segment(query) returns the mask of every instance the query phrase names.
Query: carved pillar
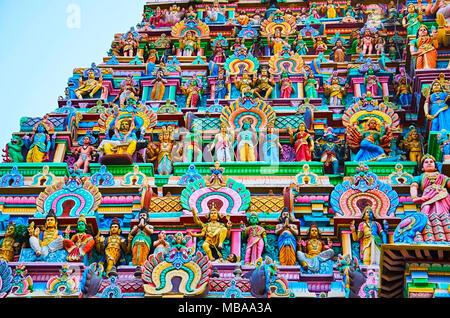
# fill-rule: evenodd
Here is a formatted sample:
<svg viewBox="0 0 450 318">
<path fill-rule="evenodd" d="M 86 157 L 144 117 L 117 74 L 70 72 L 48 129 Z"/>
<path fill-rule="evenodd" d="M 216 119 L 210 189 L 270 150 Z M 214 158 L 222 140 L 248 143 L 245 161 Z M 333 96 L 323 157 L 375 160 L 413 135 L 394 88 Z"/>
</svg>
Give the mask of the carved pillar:
<svg viewBox="0 0 450 318">
<path fill-rule="evenodd" d="M 56 143 L 56 148 L 53 162 L 57 163 L 61 163 L 63 162 L 66 150 L 66 143 L 58 143 L 57 145 Z"/>
<path fill-rule="evenodd" d="M 231 253 L 235 254 L 239 259 L 241 255 L 241 231 L 238 227 L 238 229 L 231 229 Z"/>
<path fill-rule="evenodd" d="M 304 98 L 304 85 L 303 81 L 299 81 L 301 82 L 297 82 L 297 86 L 298 98 Z"/>
<path fill-rule="evenodd" d="M 342 231 L 341 234 L 342 250 L 343 248 L 343 255 L 349 255 L 350 257 L 352 256 L 351 243 L 351 232 L 349 231 Z"/>
</svg>

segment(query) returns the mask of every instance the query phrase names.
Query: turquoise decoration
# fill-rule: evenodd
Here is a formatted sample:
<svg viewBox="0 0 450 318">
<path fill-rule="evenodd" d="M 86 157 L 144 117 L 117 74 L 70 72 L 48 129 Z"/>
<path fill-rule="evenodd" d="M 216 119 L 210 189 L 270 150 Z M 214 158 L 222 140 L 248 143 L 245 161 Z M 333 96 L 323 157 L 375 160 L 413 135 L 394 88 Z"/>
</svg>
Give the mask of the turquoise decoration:
<svg viewBox="0 0 450 318">
<path fill-rule="evenodd" d="M 195 165 L 191 164 L 193 165 L 190 165 L 186 174 L 181 177 L 178 183 L 178 185 L 185 186 L 192 182 L 196 181 L 203 178 L 196 170 Z"/>
<path fill-rule="evenodd" d="M 113 276 L 109 278 L 110 284 L 110 285 L 104 289 L 103 293 L 101 294 L 101 298 L 123 298 L 123 293 L 122 295 L 121 289 L 116 283 L 117 279 L 118 278 Z"/>
<path fill-rule="evenodd" d="M 108 171 L 107 172 L 107 167 L 103 164 L 100 168 L 99 172 L 96 173 L 92 175 L 90 180 L 93 185 L 98 186 L 112 186 L 115 184 L 113 175 Z"/>
<path fill-rule="evenodd" d="M 13 276 L 11 268 L 9 267 L 7 262 L 0 259 L 0 299 L 5 297 L 10 291 L 13 285 Z"/>
<path fill-rule="evenodd" d="M 427 224 L 428 220 L 425 214 L 418 213 L 414 213 L 409 215 L 402 219 L 402 220 L 398 225 L 395 230 L 393 238 L 395 243 L 399 243 L 414 244 L 414 239 L 417 232 L 422 233 L 422 232 Z"/>
<path fill-rule="evenodd" d="M 24 185 L 24 179 L 23 175 L 19 173 L 18 168 L 19 167 L 15 166 L 11 169 L 11 172 L 2 176 L 0 179 L 0 187 L 20 187 Z"/>
</svg>

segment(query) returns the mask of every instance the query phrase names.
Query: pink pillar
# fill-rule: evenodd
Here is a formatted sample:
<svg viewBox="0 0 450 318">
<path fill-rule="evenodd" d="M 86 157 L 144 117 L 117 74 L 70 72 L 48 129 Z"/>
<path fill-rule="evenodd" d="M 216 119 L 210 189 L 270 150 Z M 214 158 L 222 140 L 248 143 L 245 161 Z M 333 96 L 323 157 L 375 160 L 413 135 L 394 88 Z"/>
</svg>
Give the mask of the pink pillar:
<svg viewBox="0 0 450 318">
<path fill-rule="evenodd" d="M 201 47 L 198 51 L 197 57 L 198 56 L 203 56 L 204 54 L 204 49 L 202 48 Z"/>
<path fill-rule="evenodd" d="M 354 83 L 354 96 L 357 97 L 361 97 L 361 91 L 360 84 L 355 82 Z"/>
<path fill-rule="evenodd" d="M 386 82 L 382 83 L 382 96 L 389 96 L 388 84 L 389 83 Z"/>
<path fill-rule="evenodd" d="M 235 254 L 238 258 L 241 256 L 241 230 L 239 229 L 231 229 L 231 253 Z"/>
</svg>

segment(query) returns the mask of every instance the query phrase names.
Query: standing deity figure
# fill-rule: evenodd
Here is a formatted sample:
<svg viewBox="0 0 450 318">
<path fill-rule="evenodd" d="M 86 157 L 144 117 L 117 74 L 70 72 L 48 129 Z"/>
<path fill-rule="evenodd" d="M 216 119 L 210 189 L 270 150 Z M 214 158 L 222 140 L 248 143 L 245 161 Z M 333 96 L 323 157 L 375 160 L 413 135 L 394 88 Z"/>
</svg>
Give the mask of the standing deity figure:
<svg viewBox="0 0 450 318">
<path fill-rule="evenodd" d="M 165 67 L 165 63 L 161 62 L 159 67 L 153 72 L 152 71 L 152 76 L 155 76 L 155 80 L 154 78 L 150 83 L 153 87 L 150 97 L 151 100 L 155 100 L 159 101 L 164 99 L 163 98 L 165 93 L 165 86 L 168 82 L 165 77 L 169 75 L 169 73 Z"/>
<path fill-rule="evenodd" d="M 79 80 L 80 83 L 78 88 L 74 91 L 78 99 L 83 99 L 83 96 L 89 94 L 89 98 L 94 98 L 94 96 L 99 90 L 103 88 L 102 79 L 103 81 L 103 76 L 102 72 L 99 76 L 98 82 L 95 78 L 95 74 L 94 70 L 90 69 L 87 74 L 88 74 L 88 79 L 84 81 L 82 77 Z"/>
<path fill-rule="evenodd" d="M 387 157 L 386 156 L 386 151 L 389 151 L 393 137 L 392 133 L 389 127 L 383 121 L 383 127 L 377 119 L 373 118 L 368 118 L 363 129 L 358 128 L 356 122 L 354 126 L 348 126 L 346 130 L 347 140 L 348 143 L 351 148 L 359 149 L 354 159 L 355 162 L 366 161 L 373 161 Z"/>
<path fill-rule="evenodd" d="M 322 6 L 326 9 L 326 18 L 332 19 L 337 17 L 336 5 L 333 2 L 333 0 L 327 0 L 327 4 Z"/>
<path fill-rule="evenodd" d="M 153 42 L 149 42 L 146 47 L 145 50 L 145 51 L 148 55 L 148 57 L 146 61 L 147 64 L 151 63 L 156 64 L 159 62 L 159 55 L 155 45 Z"/>
<path fill-rule="evenodd" d="M 39 228 L 34 226 L 34 222 L 32 222 L 28 228 L 28 232 L 30 237 L 29 242 L 31 247 L 35 253 L 38 258 L 46 258 L 49 254 L 57 251 L 63 249 L 63 238 L 60 231 L 58 229 L 58 224 L 55 212 L 51 209 L 47 214 L 43 232 L 41 232 Z"/>
<path fill-rule="evenodd" d="M 123 39 L 121 41 L 121 46 L 123 50 L 123 55 L 126 57 L 133 57 L 135 56 L 134 51 L 136 49 L 139 47 L 139 40 L 134 38 L 132 32 L 128 32 L 127 36 Z"/>
<path fill-rule="evenodd" d="M 309 270 L 314 273 L 319 272 L 321 263 L 329 260 L 334 257 L 334 252 L 332 248 L 332 243 L 329 238 L 326 245 L 321 239 L 321 233 L 316 223 L 312 222 L 308 230 L 307 235 L 307 240 L 298 242 L 299 251 L 297 251 L 297 259 L 300 264 L 304 270 Z"/>
<path fill-rule="evenodd" d="M 74 165 L 79 169 L 83 169 L 83 173 L 88 173 L 89 169 L 90 163 L 94 161 L 94 156 L 96 152 L 96 148 L 92 145 L 96 143 L 96 138 L 92 134 L 90 129 L 83 138 L 82 137 L 78 143 L 80 145 L 72 150 L 72 152 L 75 156 L 80 155 Z"/>
<path fill-rule="evenodd" d="M 182 51 L 182 56 L 193 56 L 197 54 L 199 49 L 200 49 L 200 41 L 195 35 L 193 32 L 187 32 L 185 36 L 184 37 L 180 39 L 180 48 Z"/>
<path fill-rule="evenodd" d="M 423 147 L 422 140 L 421 136 L 417 130 L 417 129 L 412 126 L 411 125 L 410 129 L 410 131 L 405 138 L 403 143 L 406 150 L 408 151 L 409 155 L 409 160 L 415 162 L 420 163 L 423 155 Z"/>
<path fill-rule="evenodd" d="M 370 92 L 372 96 L 378 96 L 378 89 L 382 90 L 382 86 L 374 72 L 374 70 L 371 66 L 364 77 L 364 83 L 366 87 L 366 93 Z"/>
<path fill-rule="evenodd" d="M 289 73 L 285 72 L 283 72 L 282 75 L 280 82 L 280 98 L 285 99 L 289 99 L 293 93 L 294 90 L 292 81 L 291 81 L 289 77 Z"/>
<path fill-rule="evenodd" d="M 323 40 L 323 38 L 319 36 L 316 40 L 315 36 L 313 39 L 314 44 L 313 47 L 315 50 L 315 54 L 317 55 L 321 54 L 319 53 L 325 54 L 325 52 L 328 48 L 327 46 Z"/>
<path fill-rule="evenodd" d="M 120 222 L 117 218 L 114 218 L 111 223 L 110 227 L 109 236 L 106 238 L 102 235 L 95 237 L 96 249 L 99 254 L 103 255 L 102 260 L 98 263 L 105 264 L 106 262 L 106 266 L 105 273 L 109 276 L 116 275 L 117 273 L 116 266 L 125 263 L 125 259 L 124 255 L 128 253 L 128 248 L 126 243 L 126 239 L 120 235 L 121 231 Z"/>
<path fill-rule="evenodd" d="M 26 158 L 26 162 L 31 163 L 37 163 L 44 162 L 49 160 L 49 154 L 50 150 L 54 148 L 55 144 L 56 135 L 55 134 L 50 137 L 50 133 L 54 131 L 53 125 L 44 117 L 44 120 L 36 124 L 33 129 L 33 134 L 31 138 L 27 135 L 24 136 L 24 141 L 25 147 L 29 149 Z"/>
<path fill-rule="evenodd" d="M 411 104 L 412 96 L 412 89 L 408 79 L 406 76 L 402 76 L 398 81 L 396 88 L 396 95 L 395 95 L 398 99 L 402 106 L 406 106 Z"/>
<path fill-rule="evenodd" d="M 244 72 L 241 79 L 239 81 L 236 75 L 234 78 L 234 81 L 236 88 L 240 90 L 241 94 L 241 97 L 244 97 L 249 94 L 253 94 L 253 88 L 256 84 L 257 78 L 257 76 L 255 72 L 251 78 L 251 76 L 248 72 Z"/>
<path fill-rule="evenodd" d="M 362 222 L 359 224 L 357 232 L 355 228 L 355 221 L 351 221 L 350 229 L 352 232 L 352 237 L 354 241 L 360 241 L 360 257 L 364 265 L 375 265 L 379 264 L 380 258 L 380 246 L 387 243 L 387 235 L 380 223 L 375 220 L 375 217 L 371 206 L 366 206 L 362 213 Z"/>
<path fill-rule="evenodd" d="M 296 154 L 296 161 L 300 162 L 305 161 L 311 161 L 312 157 L 311 155 L 314 150 L 314 142 L 312 137 L 306 130 L 306 126 L 304 122 L 300 122 L 298 128 L 298 132 L 294 133 L 294 132 L 290 126 L 287 127 L 290 138 L 290 142 L 294 145 L 294 149 Z"/>
<path fill-rule="evenodd" d="M 212 249 L 214 249 L 220 259 L 223 257 L 221 251 L 223 248 L 224 241 L 230 236 L 230 231 L 232 224 L 229 219 L 226 226 L 219 222 L 220 217 L 220 212 L 216 209 L 214 204 L 212 204 L 208 216 L 208 223 L 205 224 L 198 218 L 196 210 L 194 208 L 192 211 L 195 224 L 199 225 L 202 229 L 201 233 L 198 234 L 194 233 L 190 233 L 192 237 L 204 237 L 204 242 L 202 246 L 207 256 L 211 261 L 216 261 L 212 253 Z"/>
<path fill-rule="evenodd" d="M 86 233 L 88 224 L 84 215 L 81 215 L 77 222 L 77 233 L 70 237 L 70 226 L 67 227 L 65 231 L 65 238 L 63 241 L 63 245 L 67 252 L 68 252 L 67 261 L 72 262 L 84 262 L 84 264 L 88 264 L 88 259 L 95 244 L 94 238 L 90 234 Z"/>
<path fill-rule="evenodd" d="M 385 53 L 385 46 L 386 42 L 381 36 L 377 41 L 375 45 L 376 54 L 379 55 L 383 55 L 381 54 Z"/>
<path fill-rule="evenodd" d="M 4 233 L 4 238 L 0 240 L 0 260 L 2 260 L 8 262 L 12 262 L 14 259 L 14 257 L 19 248 L 19 243 L 15 241 L 17 240 L 15 239 L 16 231 L 16 225 L 15 223 L 11 221 L 6 228 L 5 235 Z"/>
<path fill-rule="evenodd" d="M 225 76 L 225 72 L 223 68 L 220 68 L 218 73 L 218 77 L 216 82 L 214 85 L 214 98 L 215 100 L 220 99 L 225 99 L 228 93 L 228 87 L 227 89 L 228 82 L 227 78 Z"/>
<path fill-rule="evenodd" d="M 275 128 L 273 122 L 270 122 L 267 126 L 267 133 L 265 136 L 265 141 L 263 144 L 263 161 L 273 163 L 279 163 L 279 153 L 283 154 L 283 149 L 280 143 L 278 134 L 274 133 Z"/>
<path fill-rule="evenodd" d="M 267 99 L 271 96 L 275 84 L 273 76 L 269 74 L 268 69 L 269 68 L 265 67 L 261 69 L 261 73 L 258 77 L 257 81 L 257 85 L 255 89 L 254 88 L 254 93 L 257 97 Z M 264 93 L 264 97 L 262 97 L 260 93 Z"/>
<path fill-rule="evenodd" d="M 174 144 L 174 131 L 172 126 L 167 127 L 162 127 L 162 131 L 159 136 L 159 141 L 160 141 L 158 149 L 158 156 L 157 160 L 158 164 L 158 173 L 161 175 L 169 175 L 172 173 L 173 167 L 172 151 Z"/>
<path fill-rule="evenodd" d="M 276 55 L 282 52 L 284 46 L 289 46 L 289 44 L 282 38 L 281 37 L 281 32 L 279 28 L 277 28 L 274 33 L 274 37 L 269 37 L 268 39 L 269 47 L 270 45 L 273 49 L 273 55 Z"/>
<path fill-rule="evenodd" d="M 305 97 L 310 99 L 313 98 L 318 98 L 319 81 L 315 79 L 314 72 L 310 71 L 304 83 Z"/>
<path fill-rule="evenodd" d="M 423 156 L 419 167 L 423 174 L 414 178 L 410 186 L 410 192 L 413 203 L 421 205 L 421 212 L 428 216 L 435 212 L 439 216 L 444 213 L 448 213 L 450 210 L 450 197 L 447 189 L 450 188 L 450 178 L 445 175 L 441 174 L 438 170 L 435 158 L 428 154 Z M 423 193 L 419 197 L 419 189 Z"/>
<path fill-rule="evenodd" d="M 227 57 L 226 52 L 222 45 L 222 41 L 216 41 L 216 45 L 214 46 L 213 47 L 213 52 L 211 58 L 211 60 L 215 63 L 224 63 Z"/>
<path fill-rule="evenodd" d="M 203 156 L 202 150 L 203 142 L 200 129 L 196 129 L 194 128 L 193 132 L 188 132 L 182 141 L 183 146 L 182 148 L 182 154 L 183 162 L 189 163 L 196 162 L 202 162 Z"/>
<path fill-rule="evenodd" d="M 128 235 L 128 251 L 131 251 L 132 255 L 132 265 L 140 267 L 144 265 L 144 263 L 147 259 L 150 253 L 151 245 L 151 237 L 150 237 L 153 233 L 153 226 L 150 225 L 148 216 L 148 212 L 146 208 L 142 208 L 138 215 L 139 223 L 133 227 Z"/>
<path fill-rule="evenodd" d="M 182 92 L 186 97 L 186 107 L 197 107 L 198 104 L 201 98 L 202 88 L 201 83 L 198 79 L 194 78 L 185 83 L 185 85 L 181 87 Z"/>
<path fill-rule="evenodd" d="M 242 130 L 238 133 L 236 142 L 237 144 L 237 161 L 244 162 L 253 162 L 257 161 L 257 148 L 258 138 L 256 133 L 252 127 L 250 121 L 244 120 L 242 126 Z"/>
<path fill-rule="evenodd" d="M 337 39 L 333 48 L 332 49 L 332 57 L 335 62 L 339 63 L 343 63 L 345 60 L 346 50 L 344 46 L 343 47 L 343 42 L 341 39 Z"/>
<path fill-rule="evenodd" d="M 116 154 L 121 155 L 126 154 L 132 156 L 136 149 L 137 143 L 137 139 L 135 125 L 133 120 L 127 118 L 119 119 L 117 116 L 116 121 L 114 128 L 114 135 L 109 139 L 103 140 L 96 152 L 103 153 L 107 155 L 114 155 Z"/>
<path fill-rule="evenodd" d="M 295 48 L 295 50 L 300 56 L 307 55 L 308 51 L 307 45 L 305 41 L 304 41 L 301 33 L 299 33 L 293 43 L 293 45 Z"/>
<path fill-rule="evenodd" d="M 245 256 L 245 264 L 251 265 L 255 264 L 257 260 L 261 258 L 265 245 L 267 245 L 267 240 L 266 233 L 265 229 L 261 226 L 259 224 L 258 214 L 254 211 L 250 213 L 248 219 L 249 225 L 247 228 L 241 221 L 241 232 L 243 236 L 247 237 L 247 242 Z"/>
<path fill-rule="evenodd" d="M 409 3 L 407 7 L 407 12 L 409 13 L 405 16 L 404 16 L 402 21 L 402 25 L 407 28 L 407 34 L 408 36 L 412 36 L 416 35 L 423 17 L 420 7 L 419 6 L 417 11 L 416 13 L 416 8 L 414 4 L 413 3 Z"/>
<path fill-rule="evenodd" d="M 347 94 L 347 90 L 349 86 L 347 82 L 343 88 L 340 84 L 339 78 L 337 76 L 333 76 L 330 84 L 325 84 L 324 87 L 325 92 L 325 96 L 329 97 L 329 102 L 330 106 L 341 106 L 343 103 L 343 99 L 346 94 Z"/>
<path fill-rule="evenodd" d="M 410 42 L 410 48 L 411 56 L 416 59 L 415 68 L 418 69 L 435 69 L 437 62 L 437 55 L 438 41 L 435 34 L 430 34 L 429 30 L 425 25 L 421 25 L 418 30 L 416 39 L 415 39 Z"/>
<path fill-rule="evenodd" d="M 375 38 L 369 28 L 366 28 L 361 39 L 361 53 L 364 55 L 368 54 L 368 55 L 372 54 L 374 48 L 375 42 Z"/>
<path fill-rule="evenodd" d="M 275 229 L 275 233 L 278 237 L 279 261 L 281 265 L 295 265 L 296 261 L 296 237 L 299 233 L 297 227 L 294 223 L 292 217 L 287 209 L 284 209 L 281 213 L 278 219 L 278 223 Z"/>
<path fill-rule="evenodd" d="M 228 131 L 228 126 L 223 123 L 220 126 L 220 133 L 216 134 L 214 140 L 209 146 L 208 150 L 211 151 L 214 147 L 215 151 L 215 162 L 232 162 L 234 157 L 232 157 L 232 147 L 234 143 L 234 133 L 232 130 Z"/>
<path fill-rule="evenodd" d="M 157 240 L 153 243 L 154 249 L 154 250 L 153 254 L 156 255 L 159 253 L 163 253 L 163 255 L 166 255 L 167 254 L 170 247 L 170 245 L 167 241 L 166 237 L 167 237 L 166 231 L 160 231 L 162 232 L 158 233 L 158 240 Z"/>
<path fill-rule="evenodd" d="M 321 156 L 319 161 L 324 163 L 324 170 L 327 174 L 331 170 L 332 173 L 336 175 L 338 174 L 339 167 L 338 154 L 340 149 L 338 143 L 336 142 L 337 136 L 333 133 L 332 128 L 327 130 L 323 137 L 325 140 L 324 144 L 319 147 Z"/>
<path fill-rule="evenodd" d="M 433 81 L 431 85 L 430 90 L 424 93 L 424 95 L 428 95 L 425 101 L 424 108 L 425 115 L 427 119 L 431 121 L 431 131 L 439 131 L 443 129 L 450 130 L 450 111 L 447 102 L 449 98 L 449 92 L 448 83 L 446 82 L 444 74 L 440 74 L 438 78 Z"/>
<path fill-rule="evenodd" d="M 113 99 L 112 103 L 115 103 L 119 99 L 120 107 L 124 107 L 127 101 L 131 98 L 135 98 L 140 95 L 139 94 L 139 88 L 135 87 L 135 83 L 132 75 L 129 75 L 120 85 L 120 90 L 117 96 Z"/>
</svg>

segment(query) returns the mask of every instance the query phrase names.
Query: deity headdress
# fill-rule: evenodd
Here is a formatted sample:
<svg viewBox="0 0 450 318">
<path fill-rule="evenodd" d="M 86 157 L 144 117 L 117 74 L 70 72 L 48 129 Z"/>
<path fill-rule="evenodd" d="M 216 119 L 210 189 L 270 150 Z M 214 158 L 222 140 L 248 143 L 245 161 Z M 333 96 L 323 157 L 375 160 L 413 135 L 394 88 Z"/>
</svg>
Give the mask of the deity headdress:
<svg viewBox="0 0 450 318">
<path fill-rule="evenodd" d="M 429 154 L 426 154 L 422 157 L 421 162 L 421 167 L 426 159 L 432 159 L 435 163 L 436 161 L 435 157 Z"/>
<path fill-rule="evenodd" d="M 112 221 L 111 222 L 111 226 L 114 225 L 118 225 L 120 229 L 121 226 L 120 221 L 117 217 L 114 217 Z"/>
<path fill-rule="evenodd" d="M 371 116 L 367 118 L 364 127 L 365 130 L 368 130 L 371 122 L 376 122 L 376 128 L 379 132 L 381 129 L 381 123 L 379 118 L 372 116 Z"/>
<path fill-rule="evenodd" d="M 54 132 L 54 125 L 48 120 L 48 116 L 47 115 L 43 117 L 43 120 L 39 121 L 41 122 L 36 123 L 34 127 L 33 128 L 33 132 L 36 132 L 39 125 L 42 125 L 47 132 L 47 133 L 51 134 L 50 133 Z"/>
<path fill-rule="evenodd" d="M 80 146 L 84 146 L 84 140 L 86 137 L 89 138 L 91 146 L 97 142 L 97 139 L 92 135 L 92 131 L 90 130 L 88 130 L 84 136 L 80 138 L 79 137 L 78 143 Z"/>
<path fill-rule="evenodd" d="M 85 214 L 81 214 L 79 218 L 78 217 L 78 222 L 76 223 L 82 222 L 86 225 L 87 225 L 87 221 L 85 216 L 83 215 Z"/>
</svg>

